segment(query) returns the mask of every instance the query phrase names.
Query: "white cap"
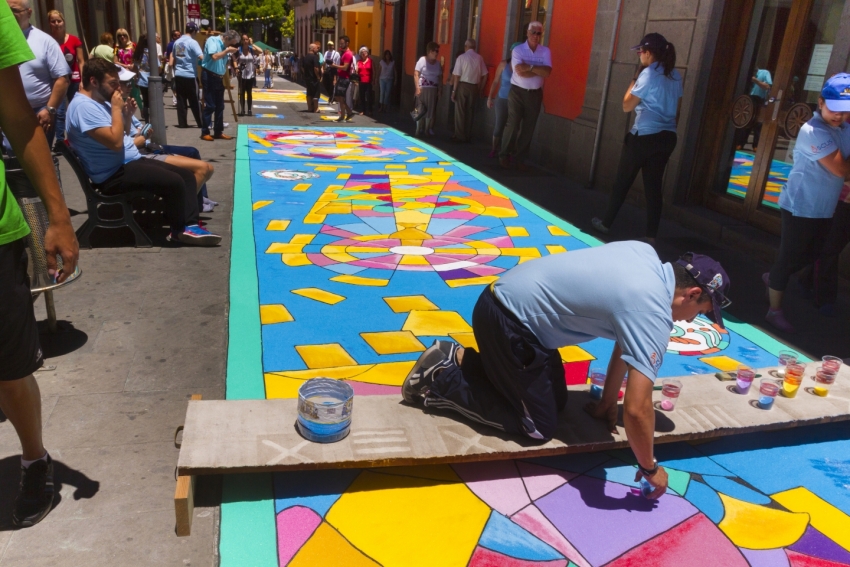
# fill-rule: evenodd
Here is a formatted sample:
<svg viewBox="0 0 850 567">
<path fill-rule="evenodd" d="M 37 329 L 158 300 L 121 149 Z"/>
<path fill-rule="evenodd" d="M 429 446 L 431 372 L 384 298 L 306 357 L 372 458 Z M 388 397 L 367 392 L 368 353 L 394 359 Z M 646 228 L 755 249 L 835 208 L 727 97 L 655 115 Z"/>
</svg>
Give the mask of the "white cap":
<svg viewBox="0 0 850 567">
<path fill-rule="evenodd" d="M 123 67 L 116 65 L 119 70 L 118 76 L 120 81 L 127 82 L 133 79 L 137 74 Z"/>
</svg>

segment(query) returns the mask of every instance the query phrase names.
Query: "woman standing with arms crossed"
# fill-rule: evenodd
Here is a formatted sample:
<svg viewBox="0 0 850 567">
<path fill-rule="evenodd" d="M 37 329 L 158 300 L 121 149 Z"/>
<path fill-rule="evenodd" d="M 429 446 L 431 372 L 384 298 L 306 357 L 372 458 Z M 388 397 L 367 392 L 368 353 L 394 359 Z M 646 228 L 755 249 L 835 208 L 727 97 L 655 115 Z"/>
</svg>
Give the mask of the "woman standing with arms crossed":
<svg viewBox="0 0 850 567">
<path fill-rule="evenodd" d="M 358 71 L 360 88 L 361 114 L 371 115 L 373 108 L 373 92 L 372 85 L 373 81 L 372 64 L 369 50 L 366 46 L 362 46 L 359 51 Z"/>
<path fill-rule="evenodd" d="M 416 115 L 425 115 L 416 122 L 416 136 L 422 136 L 427 129 L 429 135 L 434 136 L 433 127 L 436 115 L 436 109 L 440 96 L 442 77 L 442 67 L 437 58 L 440 46 L 434 42 L 429 42 L 426 47 L 426 55 L 421 57 L 416 64 L 414 73 L 416 104 Z"/>
<path fill-rule="evenodd" d="M 634 125 L 626 137 L 616 179 L 609 200 L 607 211 L 602 219 L 592 218 L 592 225 L 598 231 L 607 234 L 619 211 L 638 173 L 642 171 L 646 203 L 647 219 L 646 240 L 653 245 L 658 231 L 663 205 L 662 180 L 667 163 L 677 144 L 676 127 L 679 101 L 682 95 L 682 80 L 679 72 L 675 70 L 676 54 L 674 46 L 658 33 L 650 33 L 643 38 L 640 44 L 631 49 L 638 51 L 641 66 L 627 91 L 623 101 L 623 111 L 628 113 L 634 110 L 637 114 Z"/>
<path fill-rule="evenodd" d="M 493 158 L 497 157 L 501 146 L 502 135 L 507 124 L 508 112 L 508 95 L 510 90 L 512 73 L 511 58 L 513 50 L 516 46 L 521 45 L 521 41 L 512 44 L 505 59 L 501 61 L 496 70 L 495 76 L 500 78 L 498 81 L 494 80 L 492 82 L 487 101 L 487 106 L 489 110 L 495 108 L 495 121 L 491 151 L 487 156 Z"/>
<path fill-rule="evenodd" d="M 66 98 L 57 109 L 55 128 L 56 133 L 55 142 L 56 146 L 64 142 L 65 118 L 68 103 L 74 96 L 79 89 L 82 73 L 85 63 L 84 49 L 81 40 L 75 36 L 67 33 L 64 15 L 59 10 L 52 10 L 47 14 L 50 27 L 50 34 L 59 44 L 64 56 L 71 70 L 70 83 L 66 94 Z"/>
<path fill-rule="evenodd" d="M 822 90 L 818 103 L 818 111 L 800 130 L 793 153 L 793 166 L 779 198 L 781 221 L 781 239 L 777 258 L 769 273 L 765 273 L 762 277 L 767 288 L 770 305 L 765 320 L 779 330 L 789 333 L 794 332 L 794 327 L 785 318 L 782 308 L 782 298 L 791 275 L 816 259 L 820 253 L 829 234 L 833 217 L 845 179 L 850 175 L 850 126 L 845 121 L 850 115 L 850 74 L 842 73 L 829 78 Z"/>
</svg>

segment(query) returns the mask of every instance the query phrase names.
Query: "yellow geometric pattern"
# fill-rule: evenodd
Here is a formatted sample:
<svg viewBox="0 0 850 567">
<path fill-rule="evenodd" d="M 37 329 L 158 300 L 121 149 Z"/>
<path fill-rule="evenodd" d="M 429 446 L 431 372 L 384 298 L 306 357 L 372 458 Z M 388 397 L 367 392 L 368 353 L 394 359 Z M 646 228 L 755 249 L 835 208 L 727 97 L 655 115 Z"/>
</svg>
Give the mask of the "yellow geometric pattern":
<svg viewBox="0 0 850 567">
<path fill-rule="evenodd" d="M 405 378 L 414 365 L 416 361 L 404 361 L 373 364 L 353 365 L 328 368 L 319 368 L 304 370 L 269 372 L 264 374 L 267 398 L 288 398 L 297 397 L 297 390 L 304 381 L 311 378 L 320 377 L 343 380 L 352 380 L 366 383 L 390 386 L 401 386 Z"/>
<path fill-rule="evenodd" d="M 749 549 L 772 549 L 786 547 L 796 542 L 804 533 L 809 523 L 809 515 L 804 513 L 795 513 L 783 511 L 749 503 L 718 493 L 725 510 L 725 514 L 718 526 L 735 545 Z"/>
<path fill-rule="evenodd" d="M 451 333 L 467 333 L 472 332 L 472 328 L 463 318 L 460 314 L 454 311 L 414 311 L 410 312 L 401 330 L 409 331 L 418 336 L 447 336 Z"/>
<path fill-rule="evenodd" d="M 357 363 L 340 344 L 336 343 L 331 344 L 317 345 L 301 345 L 294 347 L 304 361 L 308 368 L 315 369 L 323 369 L 342 366 L 353 366 Z"/>
<path fill-rule="evenodd" d="M 290 290 L 292 293 L 331 305 L 334 305 L 346 299 L 345 297 L 337 294 L 316 288 L 303 288 L 301 289 Z"/>
<path fill-rule="evenodd" d="M 267 231 L 284 231 L 287 229 L 291 222 L 290 220 L 270 220 L 266 228 Z"/>
<path fill-rule="evenodd" d="M 564 363 L 581 362 L 597 359 L 593 355 L 578 346 L 573 346 L 560 347 L 558 350 Z"/>
<path fill-rule="evenodd" d="M 816 529 L 850 552 L 850 516 L 838 509 L 803 487 L 800 487 L 772 495 L 772 498 L 786 508 L 794 512 L 807 513 L 811 516 L 811 525 Z"/>
<path fill-rule="evenodd" d="M 547 251 L 551 254 L 555 254 L 567 252 L 567 250 L 564 246 L 560 245 L 546 245 L 546 247 Z"/>
<path fill-rule="evenodd" d="M 744 364 L 728 356 L 715 356 L 713 357 L 707 357 L 699 358 L 699 360 L 722 371 L 735 371 L 739 365 Z"/>
<path fill-rule="evenodd" d="M 474 333 L 451 333 L 449 336 L 456 342 L 465 348 L 472 348 L 478 351 L 479 349 L 475 338 Z"/>
<path fill-rule="evenodd" d="M 252 208 L 255 211 L 268 205 L 274 202 L 275 201 L 267 200 L 263 200 L 253 203 Z"/>
<path fill-rule="evenodd" d="M 388 332 L 361 333 L 361 337 L 374 349 L 376 353 L 381 355 L 410 353 L 417 352 L 424 352 L 425 346 L 409 331 L 386 331 Z"/>
<path fill-rule="evenodd" d="M 326 520 L 356 547 L 385 567 L 466 567 L 490 514 L 490 509 L 464 484 L 454 474 L 448 466 L 430 468 L 443 469 L 444 477 L 456 479 L 451 481 L 415 477 L 366 471 L 362 472 L 328 512 Z M 423 544 L 422 527 L 427 526 L 427 541 L 439 542 L 439 546 Z"/>
<path fill-rule="evenodd" d="M 357 549 L 338 532 L 327 523 L 322 522 L 313 534 L 288 565 L 292 567 L 314 567 L 328 564 L 328 559 L 332 558 L 335 565 L 350 567 L 379 567 L 381 566 Z"/>
<path fill-rule="evenodd" d="M 293 317 L 283 304 L 269 304 L 267 305 L 261 305 L 260 310 L 261 324 L 272 324 L 295 321 Z"/>
<path fill-rule="evenodd" d="M 557 226 L 551 225 L 547 227 L 551 235 L 556 236 L 570 236 L 570 233 L 561 228 Z"/>
<path fill-rule="evenodd" d="M 519 226 L 519 227 L 506 226 L 505 228 L 509 236 L 514 237 L 525 237 L 529 236 L 528 230 L 524 227 Z"/>
<path fill-rule="evenodd" d="M 430 310 L 436 310 L 440 309 L 423 295 L 415 296 L 383 297 L 384 300 L 395 313 L 409 312 L 413 310 L 423 311 Z"/>
</svg>

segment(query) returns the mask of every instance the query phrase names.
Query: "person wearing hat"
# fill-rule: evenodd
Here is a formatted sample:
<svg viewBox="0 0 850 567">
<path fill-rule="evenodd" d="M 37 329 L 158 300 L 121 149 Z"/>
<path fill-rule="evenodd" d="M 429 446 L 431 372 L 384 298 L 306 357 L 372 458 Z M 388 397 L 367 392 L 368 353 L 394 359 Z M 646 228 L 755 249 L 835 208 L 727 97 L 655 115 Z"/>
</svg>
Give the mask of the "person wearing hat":
<svg viewBox="0 0 850 567">
<path fill-rule="evenodd" d="M 322 83 L 328 97 L 329 105 L 334 101 L 334 81 L 336 74 L 336 69 L 333 65 L 339 65 L 339 54 L 335 49 L 335 45 L 333 41 L 328 41 L 326 45 L 327 50 L 323 54 L 324 63 L 323 66 Z"/>
<path fill-rule="evenodd" d="M 539 258 L 513 268 L 482 292 L 472 313 L 472 325 L 477 348 L 463 348 L 454 342 L 438 340 L 420 356 L 403 383 L 402 396 L 407 403 L 453 410 L 468 418 L 507 433 L 544 441 L 553 438 L 559 429 L 558 414 L 566 407 L 567 391 L 559 348 L 583 343 L 599 337 L 616 341 L 609 363 L 602 400 L 585 408 L 593 417 L 604 420 L 610 432 L 617 432 L 618 393 L 625 375 L 629 376 L 624 403 L 625 431 L 641 472 L 655 489 L 651 497 L 658 498 L 667 488 L 667 475 L 653 457 L 654 411 L 651 394 L 667 349 L 674 320 L 690 321 L 702 313 L 723 327 L 721 309 L 729 304 L 726 296 L 731 282 L 720 264 L 707 256 L 689 253 L 674 263 L 662 263 L 652 246 L 638 241 L 625 241 Z"/>
<path fill-rule="evenodd" d="M 777 257 L 770 271 L 762 276 L 768 291 L 770 305 L 765 320 L 781 331 L 793 333 L 794 327 L 786 318 L 782 309 L 782 297 L 791 275 L 816 259 L 829 235 L 832 219 L 845 179 L 850 173 L 850 126 L 845 122 L 850 115 L 850 74 L 841 73 L 831 77 L 825 84 L 818 101 L 818 110 L 808 122 L 801 127 L 793 153 L 793 166 L 778 201 L 781 217 L 781 240 Z"/>
<path fill-rule="evenodd" d="M 203 52 L 195 37 L 199 29 L 197 23 L 189 22 L 186 26 L 186 33 L 175 41 L 169 62 L 174 70 L 174 89 L 177 99 L 178 128 L 188 128 L 187 115 L 187 108 L 191 110 L 198 128 L 202 128 L 201 114 L 200 110 L 197 87 L 197 71 Z"/>
<path fill-rule="evenodd" d="M 676 54 L 674 46 L 659 33 L 650 33 L 643 38 L 640 43 L 632 48 L 639 53 L 640 66 L 626 92 L 623 102 L 623 110 L 627 113 L 635 111 L 636 116 L 634 125 L 626 136 L 617 174 L 610 196 L 606 212 L 602 218 L 592 218 L 592 226 L 599 231 L 607 235 L 638 173 L 642 173 L 647 217 L 646 237 L 649 242 L 654 242 L 660 223 L 663 204 L 662 180 L 667 163 L 677 144 L 676 126 L 679 102 L 682 96 L 682 78 L 675 68 Z"/>
</svg>

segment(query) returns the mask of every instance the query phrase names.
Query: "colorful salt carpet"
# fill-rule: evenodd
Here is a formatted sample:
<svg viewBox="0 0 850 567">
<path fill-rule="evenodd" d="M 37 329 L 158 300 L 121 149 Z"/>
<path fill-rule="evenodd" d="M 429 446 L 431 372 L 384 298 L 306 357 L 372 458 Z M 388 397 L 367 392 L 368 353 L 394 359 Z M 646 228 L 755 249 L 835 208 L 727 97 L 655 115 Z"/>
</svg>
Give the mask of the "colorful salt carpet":
<svg viewBox="0 0 850 567">
<path fill-rule="evenodd" d="M 727 192 L 743 199 L 746 195 L 752 173 L 754 154 L 746 151 L 738 150 L 735 154 L 728 184 Z M 775 209 L 779 209 L 778 202 L 779 196 L 787 180 L 793 164 L 776 160 L 772 160 L 766 188 L 762 202 L 764 206 Z"/>
<path fill-rule="evenodd" d="M 844 428 L 826 426 L 791 432 L 738 437 L 695 446 L 682 443 L 657 448 L 657 455 L 670 473 L 670 492 L 654 503 L 635 493 L 634 463 L 628 451 L 539 459 L 424 467 L 341 470 L 225 477 L 220 544 L 221 566 L 320 566 L 324 565 L 486 567 L 641 565 L 806 566 L 850 565 L 850 436 Z M 436 338 L 450 338 L 472 347 L 471 309 L 484 286 L 518 263 L 601 243 L 463 164 L 393 129 L 271 128 L 240 126 L 237 152 L 227 388 L 227 399 L 295 397 L 299 386 L 309 377 L 326 376 L 347 381 L 358 395 L 400 395 L 400 384 L 417 357 Z M 749 326 L 732 320 L 726 331 L 699 319 L 675 326 L 661 372 L 665 377 L 733 369 L 739 364 L 775 365 L 781 344 Z M 599 340 L 560 350 L 569 384 L 585 383 L 590 366 L 605 367 L 613 343 Z M 397 441 L 390 433 L 361 440 L 374 448 Z"/>
</svg>

